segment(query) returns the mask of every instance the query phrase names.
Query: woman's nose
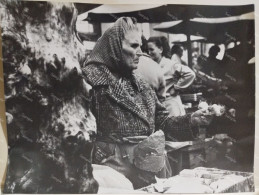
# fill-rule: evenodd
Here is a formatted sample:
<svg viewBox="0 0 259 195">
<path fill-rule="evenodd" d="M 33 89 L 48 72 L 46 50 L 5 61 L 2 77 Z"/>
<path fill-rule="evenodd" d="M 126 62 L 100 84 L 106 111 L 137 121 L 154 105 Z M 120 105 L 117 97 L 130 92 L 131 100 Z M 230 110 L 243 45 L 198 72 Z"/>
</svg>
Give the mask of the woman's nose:
<svg viewBox="0 0 259 195">
<path fill-rule="evenodd" d="M 143 53 L 140 48 L 137 50 L 137 51 L 136 55 L 139 56 L 139 57 L 143 55 Z"/>
</svg>

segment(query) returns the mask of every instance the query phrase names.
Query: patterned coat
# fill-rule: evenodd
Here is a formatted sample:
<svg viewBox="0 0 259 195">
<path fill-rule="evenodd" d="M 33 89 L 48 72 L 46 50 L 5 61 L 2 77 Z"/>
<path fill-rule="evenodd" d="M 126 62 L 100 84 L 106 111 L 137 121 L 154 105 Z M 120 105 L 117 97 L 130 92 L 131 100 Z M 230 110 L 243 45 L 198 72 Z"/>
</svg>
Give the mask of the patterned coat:
<svg viewBox="0 0 259 195">
<path fill-rule="evenodd" d="M 190 115 L 179 117 L 168 117 L 168 112 L 158 100 L 155 93 L 147 83 L 140 79 L 138 75 L 134 75 L 138 91 L 131 91 L 132 87 L 132 83 L 128 82 L 121 82 L 121 80 L 115 77 L 105 65 L 97 64 L 90 64 L 83 69 L 83 73 L 86 79 L 92 86 L 92 94 L 91 98 L 92 104 L 92 112 L 96 118 L 97 126 L 97 134 L 99 138 L 111 137 L 115 139 L 130 136 L 148 136 L 157 130 L 162 129 L 171 140 L 177 140 L 181 141 L 193 139 L 193 134 L 191 128 Z"/>
</svg>

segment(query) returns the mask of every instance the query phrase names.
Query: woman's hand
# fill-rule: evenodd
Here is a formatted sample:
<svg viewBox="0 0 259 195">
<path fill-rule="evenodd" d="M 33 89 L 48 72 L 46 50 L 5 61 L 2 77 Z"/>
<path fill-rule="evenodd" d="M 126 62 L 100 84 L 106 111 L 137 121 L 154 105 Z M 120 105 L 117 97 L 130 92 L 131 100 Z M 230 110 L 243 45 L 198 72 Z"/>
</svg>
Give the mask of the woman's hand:
<svg viewBox="0 0 259 195">
<path fill-rule="evenodd" d="M 210 113 L 208 115 L 207 109 L 201 109 L 199 110 L 198 110 L 193 113 L 192 113 L 191 117 L 191 121 L 192 125 L 196 125 L 194 126 L 201 125 L 209 125 L 211 122 L 214 116 L 214 114 Z"/>
<path fill-rule="evenodd" d="M 176 90 L 173 86 L 170 90 L 170 95 L 174 97 L 178 95 L 179 95 L 179 90 Z"/>
</svg>

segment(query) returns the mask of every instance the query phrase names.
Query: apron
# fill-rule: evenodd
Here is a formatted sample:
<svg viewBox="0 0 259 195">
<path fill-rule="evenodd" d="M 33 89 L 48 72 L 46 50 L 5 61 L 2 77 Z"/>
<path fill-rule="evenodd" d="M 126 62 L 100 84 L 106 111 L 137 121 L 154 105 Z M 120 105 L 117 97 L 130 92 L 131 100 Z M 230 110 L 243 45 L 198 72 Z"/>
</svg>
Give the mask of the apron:
<svg viewBox="0 0 259 195">
<path fill-rule="evenodd" d="M 122 174 L 129 179 L 132 183 L 135 189 L 141 188 L 149 185 L 153 183 L 156 183 L 155 176 L 159 178 L 167 178 L 172 175 L 172 171 L 166 154 L 165 147 L 164 135 L 162 131 L 158 131 L 148 137 L 146 136 L 138 136 L 123 138 L 122 137 L 121 142 L 114 142 L 102 141 L 96 140 L 93 155 L 93 164 L 99 164 L 108 166 L 116 170 Z"/>
<path fill-rule="evenodd" d="M 175 116 L 182 116 L 186 115 L 186 113 L 180 97 L 180 95 L 175 95 L 177 96 L 170 96 L 166 98 L 163 102 L 163 104 L 169 112 L 169 117 L 173 116 L 177 117 Z"/>
</svg>

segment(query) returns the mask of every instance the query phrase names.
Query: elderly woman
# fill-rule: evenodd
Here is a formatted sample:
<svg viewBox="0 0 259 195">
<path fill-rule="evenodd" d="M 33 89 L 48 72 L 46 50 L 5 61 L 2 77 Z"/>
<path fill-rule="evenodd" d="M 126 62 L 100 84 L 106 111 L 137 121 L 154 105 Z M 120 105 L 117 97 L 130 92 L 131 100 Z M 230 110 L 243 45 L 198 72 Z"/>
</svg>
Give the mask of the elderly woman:
<svg viewBox="0 0 259 195">
<path fill-rule="evenodd" d="M 141 44 L 141 37 L 136 22 L 133 18 L 123 17 L 118 19 L 112 27 L 107 30 L 97 42 L 83 71 L 85 77 L 92 87 L 92 111 L 96 118 L 97 126 L 97 132 L 95 144 L 95 149 L 93 153 L 93 163 L 106 165 L 113 168 L 126 176 L 133 184 L 136 189 L 150 184 L 155 181 L 155 175 L 159 177 L 169 177 L 172 173 L 165 154 L 163 133 L 160 129 L 169 134 L 176 139 L 181 140 L 193 140 L 193 133 L 191 127 L 198 124 L 205 124 L 209 121 L 207 116 L 203 116 L 202 111 L 197 111 L 192 114 L 177 118 L 173 117 L 168 117 L 168 112 L 157 99 L 155 92 L 150 86 L 134 73 L 142 53 L 140 48 Z M 156 137 L 152 137 L 155 133 Z"/>
<path fill-rule="evenodd" d="M 166 83 L 165 91 L 166 97 L 163 103 L 169 112 L 170 116 L 182 116 L 186 114 L 185 110 L 180 97 L 178 93 L 179 90 L 189 87 L 193 82 L 195 78 L 195 74 L 188 66 L 182 65 L 180 61 L 173 61 L 169 58 L 171 58 L 170 48 L 168 42 L 168 40 L 164 37 L 150 37 L 148 41 L 148 48 L 149 54 L 153 60 L 157 62 L 161 66 L 164 76 Z"/>
</svg>

